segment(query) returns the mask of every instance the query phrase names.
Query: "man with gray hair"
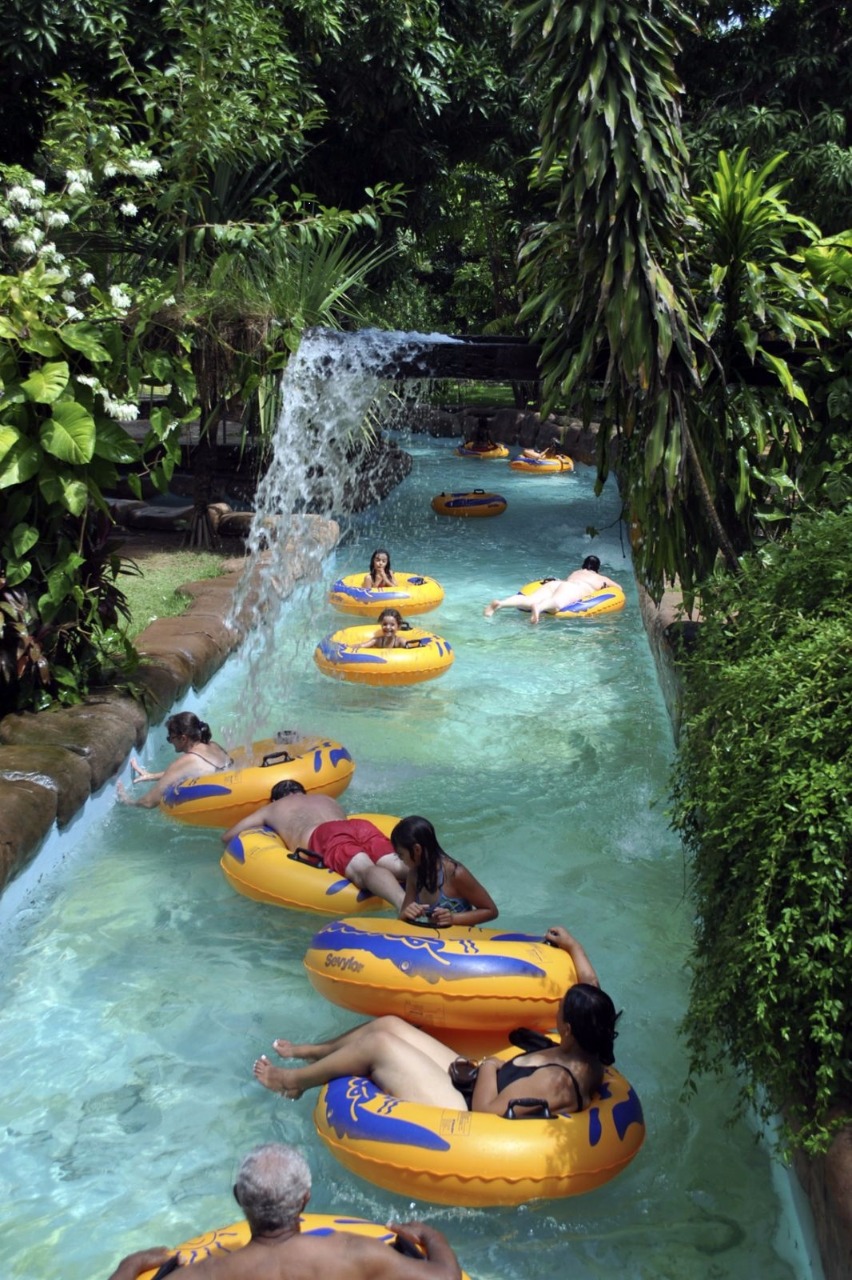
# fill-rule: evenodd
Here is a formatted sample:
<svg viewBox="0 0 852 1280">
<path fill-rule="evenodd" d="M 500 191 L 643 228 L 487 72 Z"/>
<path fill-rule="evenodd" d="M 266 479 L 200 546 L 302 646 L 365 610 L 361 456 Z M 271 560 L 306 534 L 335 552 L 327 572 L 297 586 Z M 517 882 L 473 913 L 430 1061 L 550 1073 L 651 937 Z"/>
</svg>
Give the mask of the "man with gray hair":
<svg viewBox="0 0 852 1280">
<path fill-rule="evenodd" d="M 192 1265 L 192 1280 L 327 1280 L 331 1275 L 336 1280 L 461 1280 L 461 1271 L 453 1251 L 443 1234 L 421 1222 L 392 1226 L 405 1252 L 382 1241 L 341 1231 L 327 1234 L 300 1234 L 300 1218 L 311 1196 L 311 1172 L 304 1158 L 294 1148 L 281 1144 L 265 1144 L 254 1149 L 242 1160 L 233 1191 L 251 1230 L 250 1243 L 232 1253 L 222 1253 Z M 159 1266 L 163 1276 L 179 1265 L 173 1250 L 149 1248 L 127 1256 L 119 1264 L 109 1280 L 134 1280 L 146 1270 Z"/>
</svg>

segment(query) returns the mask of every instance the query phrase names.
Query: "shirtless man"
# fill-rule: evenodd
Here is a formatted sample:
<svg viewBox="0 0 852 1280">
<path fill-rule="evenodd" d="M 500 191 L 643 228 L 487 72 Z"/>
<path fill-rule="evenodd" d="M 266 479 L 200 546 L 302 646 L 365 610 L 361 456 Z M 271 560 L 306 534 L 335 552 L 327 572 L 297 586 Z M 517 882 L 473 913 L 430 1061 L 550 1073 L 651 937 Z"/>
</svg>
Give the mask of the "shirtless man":
<svg viewBox="0 0 852 1280">
<path fill-rule="evenodd" d="M 584 560 L 581 569 L 572 572 L 566 579 L 556 579 L 546 582 L 529 596 L 518 593 L 502 599 L 494 599 L 484 610 L 485 617 L 490 617 L 498 610 L 508 606 L 531 611 L 531 623 L 537 624 L 542 612 L 556 611 L 608 587 L 618 587 L 616 583 L 599 572 L 601 562 L 597 556 L 591 555 Z"/>
<path fill-rule="evenodd" d="M 356 886 L 388 901 L 398 913 L 402 906 L 407 869 L 390 842 L 373 823 L 362 819 L 347 818 L 345 812 L 335 800 L 324 794 L 306 794 L 302 785 L 294 780 L 285 780 L 272 787 L 270 803 L 238 822 L 221 836 L 225 844 L 242 831 L 264 825 L 273 828 L 290 850 L 308 849 L 320 855 L 325 866 L 353 882 Z"/>
<path fill-rule="evenodd" d="M 281 1144 L 269 1144 L 253 1149 L 242 1162 L 232 1191 L 250 1226 L 251 1239 L 243 1248 L 210 1257 L 191 1265 L 192 1280 L 308 1280 L 417 1280 L 460 1280 L 462 1274 L 452 1249 L 440 1231 L 417 1221 L 391 1227 L 404 1246 L 408 1245 L 409 1256 L 382 1241 L 342 1231 L 326 1234 L 300 1234 L 300 1217 L 311 1196 L 311 1173 L 304 1158 L 292 1148 Z M 148 1249 L 126 1256 L 108 1280 L 133 1280 L 145 1270 L 166 1262 L 175 1251 Z M 426 1256 L 412 1256 L 416 1244 L 422 1248 Z"/>
</svg>

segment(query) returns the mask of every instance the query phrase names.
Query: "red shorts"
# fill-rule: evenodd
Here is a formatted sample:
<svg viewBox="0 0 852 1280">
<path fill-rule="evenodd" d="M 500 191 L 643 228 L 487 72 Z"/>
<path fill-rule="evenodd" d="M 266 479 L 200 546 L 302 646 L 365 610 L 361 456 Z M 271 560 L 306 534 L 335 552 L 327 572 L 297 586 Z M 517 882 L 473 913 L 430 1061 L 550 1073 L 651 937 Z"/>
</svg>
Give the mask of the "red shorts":
<svg viewBox="0 0 852 1280">
<path fill-rule="evenodd" d="M 351 818 L 319 824 L 310 837 L 311 848 L 322 857 L 324 865 L 344 877 L 351 859 L 359 852 L 365 852 L 373 863 L 394 852 L 392 842 L 369 820 Z"/>
</svg>

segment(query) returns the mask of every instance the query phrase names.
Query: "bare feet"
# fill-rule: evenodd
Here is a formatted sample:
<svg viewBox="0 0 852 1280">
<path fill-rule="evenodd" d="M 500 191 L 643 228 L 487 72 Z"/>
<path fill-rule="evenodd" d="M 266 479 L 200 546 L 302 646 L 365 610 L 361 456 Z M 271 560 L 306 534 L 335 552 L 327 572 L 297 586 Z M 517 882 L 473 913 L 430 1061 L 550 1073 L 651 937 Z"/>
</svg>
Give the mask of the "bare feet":
<svg viewBox="0 0 852 1280">
<path fill-rule="evenodd" d="M 491 617 L 499 607 L 499 600 L 493 600 L 489 605 L 484 608 L 484 617 Z"/>
<path fill-rule="evenodd" d="M 540 616 L 539 611 L 532 607 L 531 612 L 531 619 L 530 617 L 531 624 L 535 625 L 539 623 Z"/>
<path fill-rule="evenodd" d="M 296 1058 L 308 1061 L 314 1061 L 323 1056 L 315 1051 L 319 1046 L 308 1044 L 300 1044 L 280 1038 L 273 1041 L 273 1048 L 278 1056 L 285 1058 Z"/>
<path fill-rule="evenodd" d="M 299 1098 L 304 1090 L 290 1086 L 290 1080 L 292 1073 L 284 1069 L 273 1066 L 264 1054 L 254 1062 L 253 1074 L 264 1087 L 283 1096 L 294 1100 Z"/>
</svg>

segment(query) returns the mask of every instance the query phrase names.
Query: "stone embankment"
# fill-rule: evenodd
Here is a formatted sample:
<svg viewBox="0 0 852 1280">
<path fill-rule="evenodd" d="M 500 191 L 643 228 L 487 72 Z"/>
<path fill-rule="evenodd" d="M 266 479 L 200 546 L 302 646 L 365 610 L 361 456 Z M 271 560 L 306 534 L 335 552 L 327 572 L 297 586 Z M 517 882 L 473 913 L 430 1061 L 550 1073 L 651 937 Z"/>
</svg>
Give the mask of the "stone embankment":
<svg viewBox="0 0 852 1280">
<path fill-rule="evenodd" d="M 0 722 L 0 890 L 31 861 L 54 824 L 63 829 L 88 800 L 121 769 L 130 751 L 142 747 L 151 724 L 158 723 L 190 690 L 203 687 L 239 643 L 246 629 L 239 619 L 229 624 L 236 587 L 248 564 L 242 557 L 226 562 L 224 575 L 187 584 L 181 589 L 193 598 L 188 612 L 177 618 L 156 619 L 136 640 L 141 663 L 132 676 L 133 696 L 110 688 L 93 694 L 80 705 L 42 712 L 6 715 Z M 303 547 L 287 541 L 279 583 L 282 597 L 316 573 L 316 567 L 339 541 L 338 523 L 315 516 L 308 518 L 319 557 L 304 556 Z"/>
</svg>

